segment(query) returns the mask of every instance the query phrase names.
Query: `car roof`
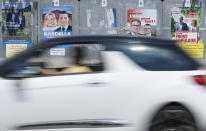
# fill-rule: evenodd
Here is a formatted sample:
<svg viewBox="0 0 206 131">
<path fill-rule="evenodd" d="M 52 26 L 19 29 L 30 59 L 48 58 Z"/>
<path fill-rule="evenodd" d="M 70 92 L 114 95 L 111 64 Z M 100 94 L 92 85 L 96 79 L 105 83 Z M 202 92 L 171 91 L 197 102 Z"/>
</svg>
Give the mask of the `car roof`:
<svg viewBox="0 0 206 131">
<path fill-rule="evenodd" d="M 178 43 L 174 40 L 171 40 L 167 39 L 152 37 L 144 36 L 140 36 L 122 35 L 81 35 L 77 36 L 69 36 L 65 37 L 51 38 L 52 39 L 42 41 L 38 44 L 36 44 L 19 54 L 11 58 L 11 59 L 15 59 L 19 57 L 28 55 L 32 50 L 47 48 L 54 46 L 66 44 L 95 44 L 99 43 L 104 44 L 118 44 L 122 43 L 129 44 L 139 44 L 137 43 L 144 44 L 161 44 L 166 45 L 171 44 L 175 45 L 175 43 Z M 6 61 L 11 61 L 7 59 Z"/>
<path fill-rule="evenodd" d="M 90 42 L 91 45 L 93 41 L 95 45 L 95 42 L 101 42 L 105 44 L 108 42 L 114 42 L 115 45 L 117 41 L 118 42 L 123 42 L 130 43 L 135 42 L 137 45 L 137 43 L 141 43 L 160 44 L 175 44 L 176 42 L 175 40 L 171 40 L 167 39 L 153 37 L 143 36 L 138 36 L 120 35 L 83 35 L 85 36 L 81 35 L 83 36 L 72 36 L 62 37 L 51 39 L 50 39 L 46 41 L 41 42 L 40 44 L 46 43 L 54 45 L 59 44 L 65 44 L 72 43 L 72 44 L 76 42 L 83 44 L 89 44 L 86 42 Z"/>
</svg>

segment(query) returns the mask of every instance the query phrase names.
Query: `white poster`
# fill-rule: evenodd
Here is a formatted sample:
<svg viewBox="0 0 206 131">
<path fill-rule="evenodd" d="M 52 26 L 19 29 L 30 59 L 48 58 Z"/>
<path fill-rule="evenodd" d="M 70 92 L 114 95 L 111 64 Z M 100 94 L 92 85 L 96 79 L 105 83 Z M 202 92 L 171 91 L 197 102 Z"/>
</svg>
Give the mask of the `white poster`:
<svg viewBox="0 0 206 131">
<path fill-rule="evenodd" d="M 102 0 L 102 7 L 107 7 L 107 0 Z"/>
<path fill-rule="evenodd" d="M 190 7 L 191 5 L 190 0 L 185 0 L 185 7 Z"/>
<path fill-rule="evenodd" d="M 50 55 L 61 56 L 65 56 L 65 48 L 51 48 L 50 51 Z"/>
<path fill-rule="evenodd" d="M 198 42 L 197 37 L 197 33 L 195 32 L 187 32 L 179 31 L 181 32 L 176 32 L 175 35 L 174 39 L 178 40 L 180 43 L 197 43 Z"/>
<path fill-rule="evenodd" d="M 139 0 L 139 7 L 144 7 L 144 0 Z"/>
<path fill-rule="evenodd" d="M 59 6 L 59 0 L 53 0 L 54 6 Z"/>
<path fill-rule="evenodd" d="M 128 34 L 133 35 L 139 35 L 152 36 L 156 36 L 157 24 L 157 10 L 155 9 L 128 9 L 127 12 L 127 24 L 129 28 L 128 33 Z"/>
</svg>

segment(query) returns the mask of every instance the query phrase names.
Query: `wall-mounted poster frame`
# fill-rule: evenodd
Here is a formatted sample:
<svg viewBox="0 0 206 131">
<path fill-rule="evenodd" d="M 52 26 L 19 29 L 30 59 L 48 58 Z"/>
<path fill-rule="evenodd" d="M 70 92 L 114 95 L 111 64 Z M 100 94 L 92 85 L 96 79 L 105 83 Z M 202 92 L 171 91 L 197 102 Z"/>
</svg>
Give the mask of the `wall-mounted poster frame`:
<svg viewBox="0 0 206 131">
<path fill-rule="evenodd" d="M 2 4 L 2 43 L 4 47 L 6 50 L 6 57 L 9 57 L 15 55 L 21 51 L 27 49 L 27 48 L 32 46 L 32 27 L 33 23 L 32 22 L 33 18 L 32 13 L 32 9 L 33 3 L 31 2 L 15 2 L 3 1 Z M 8 45 L 11 44 L 12 44 L 12 46 Z"/>
<path fill-rule="evenodd" d="M 71 36 L 72 34 L 72 6 L 44 6 L 42 10 L 42 16 L 43 22 L 42 20 L 43 34 L 43 40 L 49 39 L 52 38 L 60 37 L 65 36 Z"/>
<path fill-rule="evenodd" d="M 173 9 L 172 7 L 171 18 L 171 38 L 179 41 L 179 43 L 198 43 L 200 40 L 200 20 L 200 7 L 188 8 L 174 7 Z"/>
<path fill-rule="evenodd" d="M 129 31 L 128 34 L 133 35 L 137 35 L 152 36 L 156 36 L 157 28 L 157 10 L 155 9 L 128 9 L 127 12 L 127 26 L 129 27 Z"/>
</svg>

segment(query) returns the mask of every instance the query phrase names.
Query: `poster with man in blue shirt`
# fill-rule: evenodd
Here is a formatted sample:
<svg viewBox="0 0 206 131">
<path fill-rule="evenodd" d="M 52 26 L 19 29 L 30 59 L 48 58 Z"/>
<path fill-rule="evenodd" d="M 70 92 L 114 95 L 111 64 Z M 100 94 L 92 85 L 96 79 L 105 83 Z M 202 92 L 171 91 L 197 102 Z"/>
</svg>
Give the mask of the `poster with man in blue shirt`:
<svg viewBox="0 0 206 131">
<path fill-rule="evenodd" d="M 178 43 L 198 43 L 200 39 L 199 31 L 200 25 L 200 7 L 188 8 L 174 7 L 173 9 L 172 7 L 171 18 L 171 38 L 180 42 Z"/>
<path fill-rule="evenodd" d="M 179 21 L 179 23 L 176 23 L 174 27 L 174 31 L 184 31 L 188 30 L 188 28 L 187 24 L 182 21 L 184 20 L 183 16 L 180 16 Z"/>
</svg>

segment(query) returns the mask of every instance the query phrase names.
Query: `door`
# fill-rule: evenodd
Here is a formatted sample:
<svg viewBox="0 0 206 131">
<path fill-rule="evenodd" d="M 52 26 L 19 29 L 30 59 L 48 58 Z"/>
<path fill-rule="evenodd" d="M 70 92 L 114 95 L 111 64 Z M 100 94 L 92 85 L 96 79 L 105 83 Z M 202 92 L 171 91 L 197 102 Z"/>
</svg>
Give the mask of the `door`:
<svg viewBox="0 0 206 131">
<path fill-rule="evenodd" d="M 25 60 L 26 65 L 20 62 L 23 67 L 17 67 L 19 69 L 8 75 L 9 78 L 14 80 L 5 80 L 5 85 L 10 85 L 6 88 L 1 88 L 2 95 L 0 101 L 3 103 L 7 103 L 2 108 L 1 114 L 2 118 L 2 127 L 6 130 L 11 128 L 15 130 L 36 129 L 51 129 L 56 128 L 60 129 L 67 128 L 72 128 L 105 127 L 117 126 L 118 127 L 124 125 L 118 121 L 115 111 L 119 108 L 117 105 L 117 101 L 121 102 L 118 98 L 114 96 L 118 89 L 114 83 L 116 76 L 113 72 L 104 72 L 104 61 L 101 56 L 99 50 L 96 55 L 91 55 L 93 48 L 87 48 L 83 47 L 85 53 L 89 51 L 90 55 L 84 54 L 86 60 L 82 60 L 81 67 L 85 64 L 92 70 L 89 72 L 65 73 L 64 71 L 68 66 L 72 67 L 74 65 L 70 62 L 74 62 L 73 57 L 78 56 L 73 52 L 73 48 L 68 48 L 69 52 L 66 59 L 69 59 L 66 64 L 64 55 L 64 58 L 55 56 L 45 57 L 45 53 L 41 53 L 35 58 L 32 57 Z M 46 70 L 46 74 L 41 73 L 42 70 Z"/>
</svg>

